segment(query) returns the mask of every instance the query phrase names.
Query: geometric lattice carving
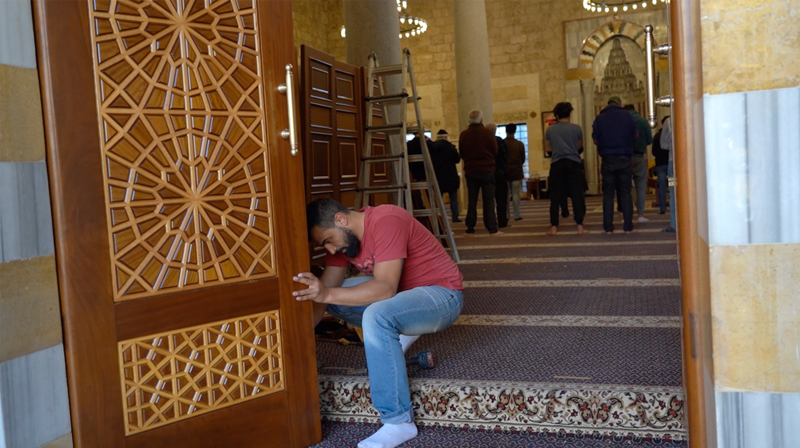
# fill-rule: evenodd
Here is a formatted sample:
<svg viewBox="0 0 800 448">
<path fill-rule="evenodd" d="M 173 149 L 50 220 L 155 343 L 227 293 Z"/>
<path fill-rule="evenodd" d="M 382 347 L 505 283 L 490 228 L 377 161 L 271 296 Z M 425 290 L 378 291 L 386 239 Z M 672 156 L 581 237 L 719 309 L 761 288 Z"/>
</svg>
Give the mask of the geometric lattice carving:
<svg viewBox="0 0 800 448">
<path fill-rule="evenodd" d="M 275 276 L 275 267 L 270 189 L 256 11 L 253 0 L 87 0 L 90 4 L 100 130 L 106 194 L 115 301 L 207 286 Z"/>
<path fill-rule="evenodd" d="M 279 312 L 274 311 L 118 342 L 120 360 L 126 434 L 131 435 L 282 390 L 284 385 Z"/>
</svg>

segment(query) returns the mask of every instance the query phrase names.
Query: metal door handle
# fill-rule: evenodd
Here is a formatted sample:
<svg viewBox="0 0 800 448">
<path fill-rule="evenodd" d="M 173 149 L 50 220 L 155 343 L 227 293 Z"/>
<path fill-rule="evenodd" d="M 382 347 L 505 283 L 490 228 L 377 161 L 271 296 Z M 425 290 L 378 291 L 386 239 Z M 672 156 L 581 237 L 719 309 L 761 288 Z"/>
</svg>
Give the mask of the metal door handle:
<svg viewBox="0 0 800 448">
<path fill-rule="evenodd" d="M 654 54 L 664 55 L 668 55 L 672 47 L 667 44 L 663 44 L 654 49 L 653 25 L 645 25 L 645 33 L 647 77 L 647 109 L 648 121 L 651 128 L 656 128 L 658 123 L 655 108 L 656 105 L 663 107 L 670 107 L 673 102 L 673 96 L 666 96 L 655 99 L 655 81 Z"/>
<path fill-rule="evenodd" d="M 289 128 L 281 131 L 281 137 L 290 142 L 291 153 L 294 157 L 298 154 L 297 131 L 295 110 L 294 103 L 293 73 L 292 71 L 293 67 L 290 63 L 285 66 L 286 72 L 286 83 L 278 86 L 278 92 L 287 96 L 289 123 Z"/>
</svg>

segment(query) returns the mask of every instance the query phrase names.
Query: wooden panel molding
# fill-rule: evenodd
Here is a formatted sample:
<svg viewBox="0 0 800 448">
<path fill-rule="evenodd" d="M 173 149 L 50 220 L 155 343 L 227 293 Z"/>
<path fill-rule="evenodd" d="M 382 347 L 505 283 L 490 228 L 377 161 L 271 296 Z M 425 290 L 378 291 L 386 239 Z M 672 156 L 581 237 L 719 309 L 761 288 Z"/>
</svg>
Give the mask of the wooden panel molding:
<svg viewBox="0 0 800 448">
<path fill-rule="evenodd" d="M 255 4 L 249 1 L 213 2 L 97 0 L 90 7 L 101 142 L 115 301 L 152 296 L 162 293 L 275 276 L 275 266 L 264 116 Z"/>
<path fill-rule="evenodd" d="M 126 435 L 132 435 L 276 392 L 284 390 L 284 379 L 279 318 L 278 310 L 118 342 Z"/>
</svg>

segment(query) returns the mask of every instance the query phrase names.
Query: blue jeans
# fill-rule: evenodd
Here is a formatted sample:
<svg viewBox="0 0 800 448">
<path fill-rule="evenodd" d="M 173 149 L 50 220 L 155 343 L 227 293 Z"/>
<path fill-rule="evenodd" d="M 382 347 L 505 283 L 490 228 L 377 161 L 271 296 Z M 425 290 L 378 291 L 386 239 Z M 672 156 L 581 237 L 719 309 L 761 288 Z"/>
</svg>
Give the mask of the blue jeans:
<svg viewBox="0 0 800 448">
<path fill-rule="evenodd" d="M 677 202 L 675 194 L 675 188 L 670 186 L 670 226 L 672 229 L 676 229 L 676 216 Z M 670 161 L 668 168 L 668 177 L 674 177 L 674 161 Z"/>
<path fill-rule="evenodd" d="M 660 213 L 665 213 L 666 209 L 666 194 L 668 182 L 667 183 L 668 169 L 668 165 L 661 165 L 655 167 L 655 172 L 657 176 L 658 184 L 658 188 L 657 195 L 660 209 Z"/>
<path fill-rule="evenodd" d="M 416 288 L 398 293 L 394 297 L 364 306 L 351 307 L 338 305 L 329 305 L 327 311 L 334 316 L 362 329 L 373 405 L 379 411 L 382 423 L 397 424 L 414 422 L 405 358 L 399 340 L 399 335 L 421 335 L 440 331 L 450 326 L 458 318 L 463 306 L 463 292 L 438 286 L 429 286 Z M 342 287 L 351 287 L 363 282 L 370 281 L 373 277 L 357 277 L 345 280 Z"/>
</svg>

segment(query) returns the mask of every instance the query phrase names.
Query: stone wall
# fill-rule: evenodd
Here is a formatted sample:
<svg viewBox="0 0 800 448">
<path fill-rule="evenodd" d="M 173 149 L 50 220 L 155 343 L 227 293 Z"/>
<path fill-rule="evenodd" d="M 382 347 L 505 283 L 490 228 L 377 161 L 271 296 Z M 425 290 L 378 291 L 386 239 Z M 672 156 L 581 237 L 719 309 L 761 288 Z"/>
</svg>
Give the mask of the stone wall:
<svg viewBox="0 0 800 448">
<path fill-rule="evenodd" d="M 343 25 L 342 8 L 342 0 L 292 0 L 292 7 L 293 29 L 294 42 L 299 54 L 299 47 L 304 44 L 333 55 L 339 60 L 344 60 L 344 41 L 340 33 Z"/>
</svg>

